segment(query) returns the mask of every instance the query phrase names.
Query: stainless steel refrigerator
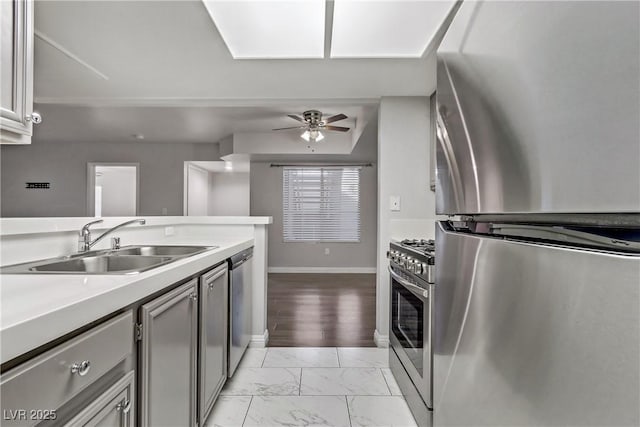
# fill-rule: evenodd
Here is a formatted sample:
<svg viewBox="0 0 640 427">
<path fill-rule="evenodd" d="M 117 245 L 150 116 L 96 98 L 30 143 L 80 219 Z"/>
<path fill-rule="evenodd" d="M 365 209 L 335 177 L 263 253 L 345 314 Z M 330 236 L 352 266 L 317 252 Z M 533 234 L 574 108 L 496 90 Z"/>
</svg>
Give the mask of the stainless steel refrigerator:
<svg viewBox="0 0 640 427">
<path fill-rule="evenodd" d="M 640 425 L 640 3 L 603 1 L 509 2 L 463 2 L 438 49 L 437 104 L 437 212 L 451 217 L 437 225 L 433 337 L 434 375 L 434 426 Z"/>
</svg>

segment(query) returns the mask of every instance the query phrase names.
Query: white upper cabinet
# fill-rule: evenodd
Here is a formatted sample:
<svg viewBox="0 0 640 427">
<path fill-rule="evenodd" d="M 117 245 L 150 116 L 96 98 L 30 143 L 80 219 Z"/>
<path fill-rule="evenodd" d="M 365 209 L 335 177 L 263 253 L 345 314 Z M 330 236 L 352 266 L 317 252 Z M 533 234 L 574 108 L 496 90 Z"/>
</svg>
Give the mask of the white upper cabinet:
<svg viewBox="0 0 640 427">
<path fill-rule="evenodd" d="M 1 57 L 0 80 L 0 144 L 27 144 L 31 143 L 32 127 L 33 123 L 37 123 L 41 120 L 37 114 L 33 114 L 33 45 L 34 30 L 33 23 L 33 0 L 13 0 L 9 1 L 1 0 L 0 5 L 0 53 Z"/>
</svg>

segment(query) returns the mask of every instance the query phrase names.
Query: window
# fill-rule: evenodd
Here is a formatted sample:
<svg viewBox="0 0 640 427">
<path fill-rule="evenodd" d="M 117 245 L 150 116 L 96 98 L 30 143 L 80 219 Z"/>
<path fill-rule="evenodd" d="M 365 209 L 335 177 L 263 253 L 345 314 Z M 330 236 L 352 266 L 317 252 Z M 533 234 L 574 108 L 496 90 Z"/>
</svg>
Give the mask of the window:
<svg viewBox="0 0 640 427">
<path fill-rule="evenodd" d="M 360 242 L 360 167 L 284 167 L 283 172 L 283 233 L 285 242 L 315 241 L 336 242 Z"/>
</svg>

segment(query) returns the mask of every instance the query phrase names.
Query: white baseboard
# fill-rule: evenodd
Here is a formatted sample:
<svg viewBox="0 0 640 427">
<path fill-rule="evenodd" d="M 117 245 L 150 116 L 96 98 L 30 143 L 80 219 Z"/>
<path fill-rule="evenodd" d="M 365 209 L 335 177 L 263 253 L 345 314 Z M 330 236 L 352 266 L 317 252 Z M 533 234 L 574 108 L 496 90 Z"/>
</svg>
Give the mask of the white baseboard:
<svg viewBox="0 0 640 427">
<path fill-rule="evenodd" d="M 252 335 L 249 343 L 249 347 L 254 348 L 262 348 L 266 347 L 269 339 L 269 333 L 267 329 L 265 329 L 264 333 L 261 335 Z"/>
<path fill-rule="evenodd" d="M 342 273 L 371 274 L 375 274 L 377 271 L 376 267 L 268 267 L 268 273 Z"/>
<path fill-rule="evenodd" d="M 377 329 L 374 332 L 374 342 L 378 348 L 388 348 L 389 346 L 389 336 L 387 335 L 380 335 Z"/>
</svg>

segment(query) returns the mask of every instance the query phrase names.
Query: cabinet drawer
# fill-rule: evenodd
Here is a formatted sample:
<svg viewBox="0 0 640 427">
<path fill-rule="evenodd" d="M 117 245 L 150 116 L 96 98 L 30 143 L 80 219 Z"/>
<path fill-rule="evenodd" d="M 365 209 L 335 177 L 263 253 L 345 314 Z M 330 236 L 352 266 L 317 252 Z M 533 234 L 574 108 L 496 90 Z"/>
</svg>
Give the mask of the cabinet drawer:
<svg viewBox="0 0 640 427">
<path fill-rule="evenodd" d="M 3 425 L 32 425 L 39 421 L 30 419 L 30 410 L 53 410 L 58 408 L 122 361 L 132 353 L 133 341 L 133 316 L 130 311 L 94 328 L 71 340 L 13 369 L 0 377 L 0 388 L 3 418 Z"/>
<path fill-rule="evenodd" d="M 115 384 L 107 390 L 92 402 L 80 413 L 65 425 L 65 427 L 80 427 L 107 426 L 130 427 L 134 425 L 135 414 L 134 405 L 135 395 L 134 391 L 135 375 L 134 371 L 130 371 Z"/>
</svg>

